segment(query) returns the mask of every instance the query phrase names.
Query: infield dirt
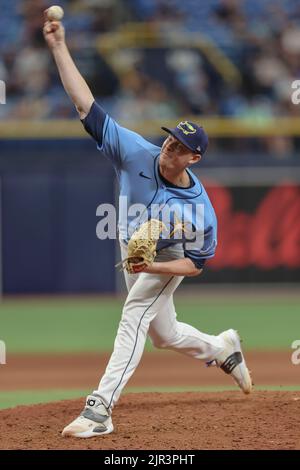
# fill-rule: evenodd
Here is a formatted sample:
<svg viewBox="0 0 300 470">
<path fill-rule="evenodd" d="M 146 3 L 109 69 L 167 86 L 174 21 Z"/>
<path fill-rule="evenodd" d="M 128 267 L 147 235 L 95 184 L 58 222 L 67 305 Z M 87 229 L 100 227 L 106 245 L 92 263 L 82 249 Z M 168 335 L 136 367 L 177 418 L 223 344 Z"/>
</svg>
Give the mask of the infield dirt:
<svg viewBox="0 0 300 470">
<path fill-rule="evenodd" d="M 50 354 L 30 355 L 26 354 L 10 355 L 6 365 L 1 368 L 1 374 L 0 391 L 23 390 L 39 390 L 71 388 L 94 390 L 104 371 L 109 358 L 109 354 L 84 353 L 76 354 Z M 202 361 L 194 360 L 188 357 L 170 352 L 145 352 L 135 373 L 128 383 L 130 387 L 155 388 L 159 391 L 160 387 L 179 387 L 192 386 L 196 387 L 215 386 L 229 386 L 234 385 L 231 377 L 214 367 L 207 369 Z M 248 366 L 253 372 L 254 381 L 256 385 L 300 385 L 300 366 L 293 365 L 291 361 L 292 350 L 281 351 L 246 351 L 246 357 Z"/>
<path fill-rule="evenodd" d="M 157 393 L 129 394 L 122 397 L 114 412 L 115 433 L 90 439 L 62 438 L 60 433 L 64 426 L 76 416 L 82 408 L 83 400 L 75 400 L 9 409 L 0 412 L 0 449 L 123 449 L 179 450 L 212 449 L 300 449 L 300 415 L 299 411 L 300 399 L 300 392 L 255 392 L 249 396 L 245 396 L 240 392 L 225 392 L 205 393 L 187 392 L 185 393 Z"/>
<path fill-rule="evenodd" d="M 21 406 L 0 411 L 0 449 L 143 449 L 147 450 L 174 449 L 300 449 L 300 391 L 255 391 L 247 397 L 238 390 L 212 393 L 194 392 L 172 393 L 139 393 L 123 395 L 114 410 L 113 417 L 115 432 L 111 435 L 85 440 L 61 437 L 61 430 L 80 413 L 84 404 L 84 399 L 28 406 Z M 89 354 L 79 355 L 51 355 L 31 356 L 18 355 L 9 357 L 7 365 L 1 369 L 1 391 L 66 388 L 94 389 L 106 365 L 108 355 Z M 170 353 L 146 353 L 129 386 L 143 387 L 206 386 L 233 386 L 233 380 L 216 368 L 207 369 L 198 361 Z M 247 360 L 257 386 L 270 385 L 300 385 L 299 368 L 291 363 L 291 351 L 249 352 L 247 354 Z"/>
</svg>

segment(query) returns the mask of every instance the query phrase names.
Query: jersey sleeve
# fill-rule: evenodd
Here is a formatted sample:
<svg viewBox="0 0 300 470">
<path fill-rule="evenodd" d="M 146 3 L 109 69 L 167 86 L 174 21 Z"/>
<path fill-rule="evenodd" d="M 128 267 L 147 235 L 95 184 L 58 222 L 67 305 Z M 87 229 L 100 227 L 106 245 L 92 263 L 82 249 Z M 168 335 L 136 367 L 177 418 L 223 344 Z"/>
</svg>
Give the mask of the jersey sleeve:
<svg viewBox="0 0 300 470">
<path fill-rule="evenodd" d="M 184 255 L 192 261 L 197 269 L 202 269 L 205 264 L 207 259 L 212 258 L 215 254 L 216 249 L 217 245 L 217 240 L 215 227 L 210 226 L 205 232 L 202 237 L 202 241 L 198 248 L 198 244 L 196 241 L 187 243 L 184 246 Z"/>
<path fill-rule="evenodd" d="M 82 121 L 83 125 L 86 130 L 96 141 L 98 150 L 102 152 L 113 164 L 118 170 L 130 159 L 134 159 L 143 147 L 148 149 L 153 145 L 148 142 L 140 135 L 121 126 L 103 110 L 99 104 L 94 102 L 88 115 Z"/>
<path fill-rule="evenodd" d="M 107 114 L 95 100 L 89 112 L 85 118 L 81 121 L 85 129 L 96 141 L 98 145 L 102 145 L 103 131 L 104 125 L 106 118 Z"/>
</svg>

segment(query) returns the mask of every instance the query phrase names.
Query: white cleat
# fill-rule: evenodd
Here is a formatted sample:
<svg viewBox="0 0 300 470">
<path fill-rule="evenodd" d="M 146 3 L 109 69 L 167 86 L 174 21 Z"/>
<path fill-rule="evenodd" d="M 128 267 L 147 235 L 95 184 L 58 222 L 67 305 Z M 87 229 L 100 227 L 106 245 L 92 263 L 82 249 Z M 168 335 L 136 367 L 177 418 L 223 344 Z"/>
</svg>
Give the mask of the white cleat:
<svg viewBox="0 0 300 470">
<path fill-rule="evenodd" d="M 66 437 L 68 436 L 82 438 L 88 438 L 108 434 L 113 432 L 113 426 L 111 416 L 99 398 L 93 395 L 89 395 L 86 401 L 86 405 L 81 415 L 63 429 L 62 436 Z"/>
<path fill-rule="evenodd" d="M 230 374 L 241 389 L 245 394 L 249 394 L 252 389 L 252 380 L 243 355 L 242 352 L 239 335 L 236 330 L 230 329 L 219 335 L 225 343 L 225 348 L 215 359 L 216 365 L 222 369 L 226 374 Z"/>
</svg>

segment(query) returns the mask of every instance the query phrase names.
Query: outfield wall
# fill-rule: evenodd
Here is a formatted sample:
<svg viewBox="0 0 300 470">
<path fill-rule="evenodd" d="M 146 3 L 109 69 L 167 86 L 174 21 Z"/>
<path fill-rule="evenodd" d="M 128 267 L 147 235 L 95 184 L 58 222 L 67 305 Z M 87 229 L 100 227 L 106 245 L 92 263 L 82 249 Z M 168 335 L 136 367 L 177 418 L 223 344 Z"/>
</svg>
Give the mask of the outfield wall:
<svg viewBox="0 0 300 470">
<path fill-rule="evenodd" d="M 100 159 L 94 145 L 88 140 L 34 141 L 7 141 L 1 143 L 0 171 L 2 194 L 2 262 L 3 291 L 7 294 L 30 293 L 114 292 L 115 288 L 114 242 L 109 240 L 99 241 L 96 237 L 96 207 L 103 202 L 114 202 L 114 172 L 108 162 Z"/>
<path fill-rule="evenodd" d="M 78 138 L 55 140 L 5 140 L 0 143 L 1 212 L 2 264 L 2 289 L 5 294 L 30 293 L 60 293 L 115 292 L 119 284 L 114 266 L 117 254 L 116 242 L 111 240 L 98 240 L 96 236 L 96 226 L 99 219 L 96 215 L 97 206 L 102 203 L 115 203 L 117 190 L 115 173 L 109 163 L 96 149 L 92 140 Z M 226 159 L 211 152 L 209 158 L 196 168 L 196 172 L 205 185 L 216 209 L 219 222 L 219 244 L 217 255 L 207 266 L 200 282 L 280 282 L 298 282 L 300 277 L 300 178 L 298 166 L 250 167 L 246 165 L 240 167 L 226 166 Z M 189 278 L 186 283 L 197 283 L 199 278 Z M 257 155 L 253 155 L 253 161 L 258 161 Z M 251 155 L 248 155 L 247 162 L 251 161 Z"/>
</svg>

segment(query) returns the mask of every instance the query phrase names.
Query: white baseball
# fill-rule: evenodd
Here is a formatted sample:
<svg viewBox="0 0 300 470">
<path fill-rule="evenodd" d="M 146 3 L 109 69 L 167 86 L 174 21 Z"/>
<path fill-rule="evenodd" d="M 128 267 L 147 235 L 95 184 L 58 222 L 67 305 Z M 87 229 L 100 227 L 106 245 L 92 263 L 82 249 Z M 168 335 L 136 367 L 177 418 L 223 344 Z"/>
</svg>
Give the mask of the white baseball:
<svg viewBox="0 0 300 470">
<path fill-rule="evenodd" d="M 63 18 L 64 14 L 63 8 L 57 5 L 53 5 L 55 6 L 51 6 L 48 10 L 47 8 L 47 17 L 49 21 L 59 21 Z"/>
</svg>

